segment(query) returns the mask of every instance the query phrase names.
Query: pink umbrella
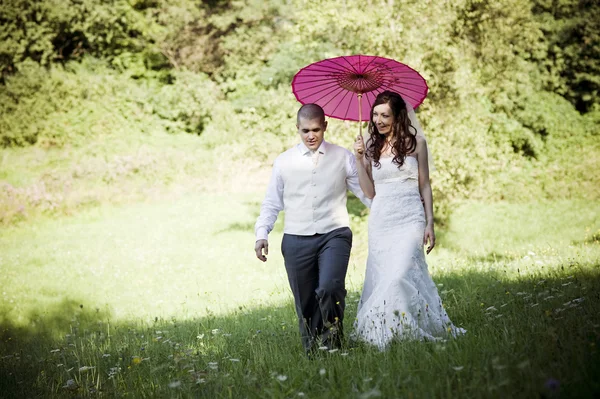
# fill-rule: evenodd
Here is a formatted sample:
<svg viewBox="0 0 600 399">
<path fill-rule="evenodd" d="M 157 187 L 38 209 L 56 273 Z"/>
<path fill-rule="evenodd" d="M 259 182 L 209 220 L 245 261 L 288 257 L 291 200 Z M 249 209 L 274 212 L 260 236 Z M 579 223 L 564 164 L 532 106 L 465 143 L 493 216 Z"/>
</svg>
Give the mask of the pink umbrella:
<svg viewBox="0 0 600 399">
<path fill-rule="evenodd" d="M 397 61 L 381 57 L 361 55 L 351 55 L 322 60 L 309 65 L 300 70 L 294 77 L 292 83 L 292 89 L 298 101 L 303 104 L 314 103 L 321 106 L 327 116 L 345 120 L 350 120 L 362 122 L 362 115 L 369 115 L 371 107 L 377 95 L 384 90 L 390 90 L 398 93 L 415 109 L 421 104 L 428 92 L 428 87 L 424 78 L 416 71 L 408 66 Z M 361 101 L 364 96 L 367 101 Z"/>
</svg>

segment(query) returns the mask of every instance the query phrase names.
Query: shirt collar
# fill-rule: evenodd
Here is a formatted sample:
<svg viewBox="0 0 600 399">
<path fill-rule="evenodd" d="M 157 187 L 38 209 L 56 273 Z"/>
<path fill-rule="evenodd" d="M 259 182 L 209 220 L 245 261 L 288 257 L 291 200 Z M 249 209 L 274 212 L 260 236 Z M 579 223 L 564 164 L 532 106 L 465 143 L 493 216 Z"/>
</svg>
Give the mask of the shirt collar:
<svg viewBox="0 0 600 399">
<path fill-rule="evenodd" d="M 307 155 L 305 154 L 312 152 L 307 148 L 303 141 L 298 144 L 298 148 L 302 155 Z M 325 154 L 328 144 L 324 139 L 317 151 L 322 154 Z"/>
</svg>

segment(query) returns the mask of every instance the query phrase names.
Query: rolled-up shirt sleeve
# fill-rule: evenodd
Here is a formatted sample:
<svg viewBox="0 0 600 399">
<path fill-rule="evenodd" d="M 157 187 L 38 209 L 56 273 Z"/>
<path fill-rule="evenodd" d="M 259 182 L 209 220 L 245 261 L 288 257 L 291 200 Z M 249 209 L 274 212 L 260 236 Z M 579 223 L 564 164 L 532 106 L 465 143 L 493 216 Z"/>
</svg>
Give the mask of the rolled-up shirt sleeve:
<svg viewBox="0 0 600 399">
<path fill-rule="evenodd" d="M 372 200 L 365 196 L 360 186 L 356 164 L 356 161 L 354 156 L 349 150 L 346 155 L 346 172 L 347 174 L 346 183 L 348 190 L 352 192 L 366 207 L 370 208 Z"/>
<path fill-rule="evenodd" d="M 273 164 L 272 174 L 265 197 L 262 204 L 260 214 L 255 225 L 255 230 L 256 240 L 263 239 L 268 239 L 268 235 L 272 230 L 277 219 L 279 212 L 283 210 L 284 206 L 283 201 L 283 192 L 284 186 L 283 179 L 280 173 L 277 160 Z"/>
</svg>

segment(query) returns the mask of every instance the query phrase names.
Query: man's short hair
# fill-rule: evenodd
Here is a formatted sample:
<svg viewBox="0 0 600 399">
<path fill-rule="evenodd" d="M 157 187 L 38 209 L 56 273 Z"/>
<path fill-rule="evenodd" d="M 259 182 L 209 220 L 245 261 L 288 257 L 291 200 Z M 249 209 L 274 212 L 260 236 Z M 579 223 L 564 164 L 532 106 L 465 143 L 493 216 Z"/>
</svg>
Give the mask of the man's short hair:
<svg viewBox="0 0 600 399">
<path fill-rule="evenodd" d="M 297 123 L 299 123 L 300 119 L 310 120 L 318 118 L 323 122 L 325 121 L 325 116 L 324 111 L 321 106 L 313 103 L 309 103 L 301 106 L 297 114 Z"/>
</svg>

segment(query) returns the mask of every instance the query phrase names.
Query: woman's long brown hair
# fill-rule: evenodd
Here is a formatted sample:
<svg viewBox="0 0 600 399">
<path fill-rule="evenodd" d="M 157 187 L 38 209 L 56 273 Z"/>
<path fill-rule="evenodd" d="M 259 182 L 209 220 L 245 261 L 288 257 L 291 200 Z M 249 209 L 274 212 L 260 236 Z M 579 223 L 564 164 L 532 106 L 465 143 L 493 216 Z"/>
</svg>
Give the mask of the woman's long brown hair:
<svg viewBox="0 0 600 399">
<path fill-rule="evenodd" d="M 400 168 L 404 163 L 406 156 L 411 153 L 416 149 L 416 130 L 410 121 L 406 107 L 406 103 L 399 94 L 391 91 L 384 91 L 379 93 L 371 109 L 368 130 L 370 137 L 370 142 L 367 148 L 367 156 L 373 160 L 376 167 L 380 168 L 380 160 L 381 154 L 385 145 L 385 135 L 381 134 L 373 122 L 373 111 L 376 106 L 387 103 L 391 110 L 393 116 L 392 133 L 394 143 L 392 147 L 393 161 Z"/>
</svg>

